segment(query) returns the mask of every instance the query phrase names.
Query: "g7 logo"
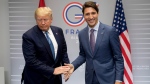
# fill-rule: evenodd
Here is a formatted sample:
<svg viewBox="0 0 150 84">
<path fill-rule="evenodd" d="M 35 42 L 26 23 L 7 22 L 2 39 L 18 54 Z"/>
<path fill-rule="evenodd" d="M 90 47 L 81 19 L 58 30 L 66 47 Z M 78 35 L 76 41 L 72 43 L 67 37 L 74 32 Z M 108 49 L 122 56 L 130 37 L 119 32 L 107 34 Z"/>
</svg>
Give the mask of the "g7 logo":
<svg viewBox="0 0 150 84">
<path fill-rule="evenodd" d="M 82 9 L 82 4 L 77 2 L 72 2 L 67 5 L 65 7 L 63 11 L 63 18 L 65 22 L 69 25 L 73 27 L 76 27 L 82 25 L 84 22 L 85 21 L 83 15 L 81 11 Z M 75 13 L 77 12 L 73 10 L 77 10 L 78 12 L 78 9 L 80 13 Z M 69 17 L 72 15 L 75 15 L 73 17 Z"/>
</svg>

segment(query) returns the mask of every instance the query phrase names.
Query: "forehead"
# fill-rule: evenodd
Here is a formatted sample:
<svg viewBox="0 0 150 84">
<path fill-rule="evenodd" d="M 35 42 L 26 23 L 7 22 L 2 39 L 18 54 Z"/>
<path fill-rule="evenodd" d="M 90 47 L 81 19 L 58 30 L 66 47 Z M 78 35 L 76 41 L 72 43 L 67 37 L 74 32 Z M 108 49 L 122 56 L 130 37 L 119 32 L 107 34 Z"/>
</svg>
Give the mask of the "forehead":
<svg viewBox="0 0 150 84">
<path fill-rule="evenodd" d="M 85 7 L 84 13 L 96 12 L 96 10 L 94 8 L 90 7 L 86 8 Z"/>
<path fill-rule="evenodd" d="M 48 14 L 44 15 L 36 15 L 36 18 L 50 18 L 50 15 Z"/>
</svg>

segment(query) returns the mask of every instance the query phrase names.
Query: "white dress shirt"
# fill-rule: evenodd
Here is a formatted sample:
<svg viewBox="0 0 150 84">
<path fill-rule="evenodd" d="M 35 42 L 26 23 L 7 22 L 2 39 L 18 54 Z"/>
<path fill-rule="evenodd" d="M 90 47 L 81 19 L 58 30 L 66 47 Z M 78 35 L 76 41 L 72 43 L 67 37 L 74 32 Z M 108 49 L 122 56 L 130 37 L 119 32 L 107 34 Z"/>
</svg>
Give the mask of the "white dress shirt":
<svg viewBox="0 0 150 84">
<path fill-rule="evenodd" d="M 93 29 L 94 29 L 95 42 L 96 42 L 98 31 L 100 23 L 99 20 L 98 23 L 94 26 L 96 27 L 92 28 L 88 26 L 89 30 L 89 41 L 90 39 L 90 30 Z"/>
<path fill-rule="evenodd" d="M 46 32 L 48 32 L 48 36 L 49 36 L 52 42 L 54 47 L 55 57 L 55 59 L 57 55 L 58 45 L 55 38 L 53 33 L 50 27 L 49 30 Z M 43 32 L 46 37 L 44 30 Z"/>
</svg>

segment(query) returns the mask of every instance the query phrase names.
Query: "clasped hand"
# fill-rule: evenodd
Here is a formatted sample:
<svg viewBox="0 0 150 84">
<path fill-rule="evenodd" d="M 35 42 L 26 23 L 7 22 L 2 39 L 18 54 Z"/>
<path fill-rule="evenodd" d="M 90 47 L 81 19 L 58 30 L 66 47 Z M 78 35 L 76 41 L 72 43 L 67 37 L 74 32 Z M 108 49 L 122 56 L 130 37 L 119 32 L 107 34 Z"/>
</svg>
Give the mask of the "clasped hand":
<svg viewBox="0 0 150 84">
<path fill-rule="evenodd" d="M 67 81 L 73 72 L 74 70 L 74 66 L 71 64 L 63 64 L 66 66 L 61 66 L 54 69 L 54 73 L 53 74 L 55 75 L 64 74 L 64 78 L 66 82 Z"/>
<path fill-rule="evenodd" d="M 62 66 L 55 68 L 53 74 L 55 75 L 64 74 L 69 73 L 67 72 L 71 69 L 70 68 L 69 66 Z"/>
<path fill-rule="evenodd" d="M 71 64 L 64 64 L 64 65 L 69 67 L 70 68 L 68 72 L 64 74 L 65 83 L 67 81 L 73 72 L 74 70 L 74 66 Z"/>
</svg>

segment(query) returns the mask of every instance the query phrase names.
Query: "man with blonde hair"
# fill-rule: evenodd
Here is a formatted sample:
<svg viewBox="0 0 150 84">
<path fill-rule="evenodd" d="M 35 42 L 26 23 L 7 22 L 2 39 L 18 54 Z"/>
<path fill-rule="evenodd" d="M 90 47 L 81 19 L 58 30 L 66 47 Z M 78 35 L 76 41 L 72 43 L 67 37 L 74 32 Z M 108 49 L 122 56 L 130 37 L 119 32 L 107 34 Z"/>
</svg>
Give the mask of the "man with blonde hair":
<svg viewBox="0 0 150 84">
<path fill-rule="evenodd" d="M 61 74 L 65 74 L 70 69 L 68 66 L 64 66 L 63 67 L 64 63 L 69 63 L 69 60 L 67 52 L 67 47 L 63 32 L 61 28 L 55 26 L 51 26 L 52 20 L 53 20 L 52 15 L 52 10 L 48 7 L 39 7 L 35 12 L 35 18 L 37 25 L 36 25 L 24 33 L 22 37 L 22 49 L 25 61 L 25 66 L 22 75 L 22 82 L 24 79 L 24 84 L 62 84 L 62 81 Z"/>
</svg>

